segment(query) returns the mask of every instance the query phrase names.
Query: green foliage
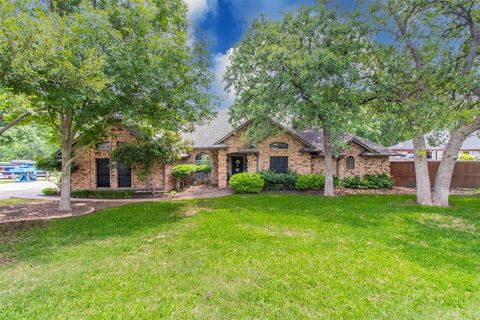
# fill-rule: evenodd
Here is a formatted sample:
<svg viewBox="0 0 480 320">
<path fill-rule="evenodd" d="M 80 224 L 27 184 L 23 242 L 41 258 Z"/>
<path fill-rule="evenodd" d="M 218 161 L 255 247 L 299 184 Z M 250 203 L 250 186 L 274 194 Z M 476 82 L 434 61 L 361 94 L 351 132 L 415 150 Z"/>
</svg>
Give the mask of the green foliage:
<svg viewBox="0 0 480 320">
<path fill-rule="evenodd" d="M 61 171 L 61 161 L 57 155 L 53 154 L 48 157 L 39 157 L 35 159 L 35 167 L 38 169 L 43 170 L 48 172 Z"/>
<path fill-rule="evenodd" d="M 209 165 L 184 164 L 183 164 L 179 164 L 179 165 L 174 166 L 172 170 L 172 174 L 175 178 L 180 179 L 182 179 L 190 176 L 194 173 L 210 173 L 211 171 L 211 166 Z"/>
<path fill-rule="evenodd" d="M 58 140 L 66 171 L 72 160 L 72 146 L 74 139 L 78 146 L 91 145 L 103 137 L 110 124 L 121 119 L 122 124 L 133 125 L 152 135 L 164 130 L 177 131 L 191 128 L 195 123 L 208 117 L 211 113 L 212 99 L 208 92 L 212 79 L 204 46 L 189 42 L 186 4 L 180 0 L 158 1 L 51 1 L 46 5 L 40 1 L 33 2 L 0 0 L 0 87 L 13 94 L 28 98 L 33 108 L 46 108 L 35 120 L 51 127 Z M 67 199 L 62 199 L 61 207 L 66 210 L 70 207 Z"/>
<path fill-rule="evenodd" d="M 49 156 L 45 157 L 37 157 L 35 160 L 35 167 L 38 169 L 46 171 L 50 173 L 60 172 L 61 170 L 61 161 L 59 157 L 56 153 L 54 153 Z M 73 162 L 71 167 L 71 171 L 72 173 L 79 169 L 79 165 L 74 162 Z"/>
<path fill-rule="evenodd" d="M 191 175 L 196 171 L 197 167 L 197 165 L 193 164 L 180 164 L 173 167 L 172 172 L 173 177 L 180 179 L 185 178 Z"/>
<path fill-rule="evenodd" d="M 294 190 L 295 190 L 295 185 L 298 175 L 294 172 L 282 173 L 278 173 L 271 171 L 260 172 L 260 175 L 265 182 L 264 186 L 264 190 L 269 191 Z"/>
<path fill-rule="evenodd" d="M 235 193 L 259 193 L 262 189 L 264 185 L 264 181 L 261 176 L 257 173 L 253 173 L 243 172 L 245 173 L 240 173 L 233 175 L 230 179 L 230 185 L 232 189 L 233 189 Z"/>
<path fill-rule="evenodd" d="M 48 188 L 44 188 L 41 190 L 42 194 L 43 194 L 47 196 L 55 196 L 60 194 L 60 190 L 58 188 L 46 187 Z"/>
<path fill-rule="evenodd" d="M 321 175 L 315 174 L 307 174 L 309 175 L 305 175 L 299 176 L 296 182 L 296 189 L 299 190 L 320 190 L 324 188 L 325 182 L 325 177 Z"/>
<path fill-rule="evenodd" d="M 113 161 L 117 163 L 121 163 L 130 167 L 138 167 L 137 174 L 140 179 L 144 179 L 151 171 L 156 164 L 160 163 L 164 164 L 169 163 L 180 158 L 181 154 L 187 150 L 187 145 L 180 141 L 180 137 L 175 133 L 168 131 L 152 139 L 141 141 L 135 144 L 124 144 L 117 146 L 112 154 Z"/>
<path fill-rule="evenodd" d="M 197 168 L 195 170 L 196 173 L 210 173 L 211 171 L 211 166 L 207 164 L 203 164 L 201 165 L 197 165 Z"/>
<path fill-rule="evenodd" d="M 459 157 L 459 160 L 466 161 L 472 161 L 476 160 L 475 156 L 465 153 L 461 153 Z"/>
<path fill-rule="evenodd" d="M 358 176 L 346 177 L 341 181 L 341 185 L 346 188 L 363 189 L 390 189 L 394 187 L 394 181 L 388 173 L 382 173 L 378 174 L 368 174 L 364 175 L 363 179 Z"/>
<path fill-rule="evenodd" d="M 254 21 L 240 43 L 234 49 L 224 79 L 228 88 L 235 91 L 236 99 L 231 109 L 230 116 L 234 125 L 238 125 L 242 119 L 250 119 L 252 122 L 246 133 L 254 142 L 262 140 L 277 129 L 271 122 L 288 123 L 302 129 L 324 130 L 326 138 L 323 148 L 328 160 L 332 159 L 333 146 L 340 143 L 339 133 L 345 130 L 349 120 L 358 113 L 357 92 L 360 77 L 356 58 L 361 50 L 362 43 L 354 26 L 338 17 L 335 11 L 328 8 L 323 1 L 319 1 L 315 6 L 303 6 L 294 12 L 286 13 L 281 20 L 269 20 L 264 17 Z M 328 166 L 325 174 L 330 178 L 325 181 L 330 182 L 333 175 L 333 166 Z M 327 184 L 325 194 L 333 194 L 333 185 Z"/>
<path fill-rule="evenodd" d="M 106 199 L 132 199 L 135 193 L 135 190 L 129 189 L 123 189 L 121 190 L 77 190 L 71 191 L 71 197 L 76 198 L 85 198 Z"/>
<path fill-rule="evenodd" d="M 366 187 L 363 182 L 359 175 L 355 175 L 357 176 L 352 176 L 343 178 L 341 182 L 341 185 L 346 188 L 362 189 L 366 189 Z"/>
<path fill-rule="evenodd" d="M 55 144 L 50 142 L 48 129 L 46 127 L 35 124 L 30 124 L 26 125 L 16 126 L 10 129 L 0 136 L 0 161 L 10 161 L 16 159 L 35 159 L 38 157 L 44 157 L 50 155 L 58 148 Z"/>
</svg>

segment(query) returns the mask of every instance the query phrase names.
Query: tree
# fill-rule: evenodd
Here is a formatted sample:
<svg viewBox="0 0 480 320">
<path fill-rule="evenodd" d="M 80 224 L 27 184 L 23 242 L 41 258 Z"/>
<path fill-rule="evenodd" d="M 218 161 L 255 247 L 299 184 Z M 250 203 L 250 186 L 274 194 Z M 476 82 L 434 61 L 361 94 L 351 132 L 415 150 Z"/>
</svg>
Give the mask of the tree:
<svg viewBox="0 0 480 320">
<path fill-rule="evenodd" d="M 59 142 L 62 160 L 61 210 L 70 210 L 70 170 L 76 155 L 71 153 L 74 140 L 77 146 L 91 145 L 103 138 L 106 129 L 112 121 L 135 124 L 152 134 L 159 129 L 179 131 L 191 128 L 192 124 L 210 114 L 210 96 L 206 94 L 211 77 L 208 72 L 203 47 L 187 45 L 186 5 L 180 0 L 162 1 L 149 0 L 145 1 L 46 1 L 40 2 L 0 0 L 0 87 L 9 88 L 13 93 L 28 96 L 31 104 L 36 108 L 43 108 L 47 111 L 35 120 L 55 129 Z"/>
<path fill-rule="evenodd" d="M 188 150 L 188 146 L 183 142 L 178 134 L 170 131 L 165 131 L 153 138 L 146 135 L 144 139 L 134 144 L 125 144 L 116 148 L 112 154 L 112 158 L 115 163 L 137 168 L 137 177 L 141 180 L 145 181 L 152 194 L 156 193 L 154 181 L 151 180 L 150 174 L 155 165 L 159 163 L 164 164 L 170 163 L 181 158 L 182 154 L 185 154 Z"/>
<path fill-rule="evenodd" d="M 434 3 L 437 14 L 448 21 L 448 27 L 443 28 L 442 34 L 446 42 L 451 43 L 450 51 L 442 61 L 441 75 L 446 79 L 446 85 L 444 89 L 450 103 L 448 110 L 450 137 L 442 157 L 436 176 L 433 198 L 434 204 L 440 206 L 449 206 L 449 191 L 454 168 L 463 141 L 471 134 L 480 128 L 480 82 L 479 78 L 480 64 L 480 2 L 473 0 L 463 1 L 441 1 Z"/>
<path fill-rule="evenodd" d="M 475 14 L 475 1 L 442 2 L 424 1 L 379 1 L 370 6 L 367 14 L 358 15 L 357 20 L 366 33 L 362 34 L 369 44 L 361 64 L 365 71 L 364 101 L 379 114 L 388 115 L 413 138 L 417 187 L 417 203 L 425 205 L 448 205 L 448 192 L 454 164 L 462 142 L 480 123 L 478 116 L 478 98 L 472 99 L 475 85 L 478 81 L 478 74 L 475 78 L 475 56 L 478 49 L 478 38 L 475 34 L 461 29 L 478 18 L 478 7 Z M 453 130 L 437 176 L 433 201 L 426 157 L 425 132 L 445 129 Z M 471 19 L 466 18 L 466 12 L 462 23 L 449 18 L 449 11 L 464 12 L 459 7 L 471 12 Z M 446 193 L 446 200 L 439 201 L 439 195 Z"/>
<path fill-rule="evenodd" d="M 31 124 L 23 125 L 14 127 L 4 134 L 0 136 L 0 159 L 3 161 L 10 161 L 16 159 L 35 159 L 38 157 L 44 157 L 53 153 L 53 152 L 59 148 L 53 143 L 49 141 L 50 139 L 48 129 L 42 126 L 33 123 Z"/>
<path fill-rule="evenodd" d="M 325 164 L 325 196 L 334 196 L 332 149 L 337 142 L 337 135 L 355 112 L 355 84 L 357 76 L 353 55 L 359 47 L 358 39 L 351 26 L 344 23 L 334 13 L 321 4 L 315 6 L 303 7 L 293 13 L 285 14 L 282 21 L 270 21 L 264 18 L 254 21 L 241 42 L 234 50 L 225 77 L 227 88 L 235 91 L 237 97 L 231 111 L 231 117 L 235 124 L 242 118 L 252 119 L 252 126 L 247 133 L 255 140 L 270 133 L 269 126 L 271 118 L 278 123 L 290 122 L 301 128 L 323 129 L 323 153 Z"/>
</svg>

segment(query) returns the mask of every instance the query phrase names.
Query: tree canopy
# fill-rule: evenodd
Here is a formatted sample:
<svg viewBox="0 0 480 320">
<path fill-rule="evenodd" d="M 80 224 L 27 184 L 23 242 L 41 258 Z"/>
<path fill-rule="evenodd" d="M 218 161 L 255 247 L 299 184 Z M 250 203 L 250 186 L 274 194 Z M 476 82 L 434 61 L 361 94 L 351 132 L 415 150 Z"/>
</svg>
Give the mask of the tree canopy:
<svg viewBox="0 0 480 320">
<path fill-rule="evenodd" d="M 45 1 L 41 2 L 0 0 L 0 87 L 6 88 L 14 94 L 27 96 L 33 108 L 44 108 L 45 112 L 35 120 L 56 129 L 62 154 L 62 194 L 61 209 L 69 210 L 70 169 L 73 159 L 72 146 L 75 139 L 77 145 L 91 144 L 100 139 L 111 122 L 120 122 L 132 125 L 152 134 L 159 130 L 185 130 L 210 114 L 211 97 L 207 92 L 211 78 L 202 45 L 188 45 L 188 26 L 186 18 L 187 6 L 182 0 L 160 1 L 151 0 L 117 1 L 76 0 L 68 1 Z"/>
<path fill-rule="evenodd" d="M 254 137 L 269 134 L 268 125 L 272 119 L 279 123 L 290 123 L 300 128 L 323 128 L 326 180 L 325 195 L 333 195 L 333 169 L 331 161 L 332 146 L 335 142 L 335 134 L 342 131 L 357 109 L 355 84 L 359 76 L 355 63 L 354 56 L 361 46 L 352 26 L 339 19 L 334 11 L 327 9 L 322 3 L 315 6 L 303 7 L 292 13 L 286 13 L 281 21 L 274 21 L 262 18 L 254 22 L 239 45 L 235 47 L 225 78 L 228 88 L 236 92 L 237 98 L 232 108 L 231 117 L 235 123 L 244 118 L 253 119 L 253 124 L 249 132 Z"/>
</svg>

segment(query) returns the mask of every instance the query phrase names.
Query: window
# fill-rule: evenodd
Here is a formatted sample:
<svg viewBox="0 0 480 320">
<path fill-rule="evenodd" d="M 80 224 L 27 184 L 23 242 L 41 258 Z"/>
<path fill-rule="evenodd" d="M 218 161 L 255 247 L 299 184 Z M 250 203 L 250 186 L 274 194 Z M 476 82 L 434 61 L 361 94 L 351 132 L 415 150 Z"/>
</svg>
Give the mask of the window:
<svg viewBox="0 0 480 320">
<path fill-rule="evenodd" d="M 108 159 L 99 158 L 97 159 L 96 160 L 96 175 L 97 187 L 101 188 L 105 188 L 110 187 L 110 160 Z"/>
<path fill-rule="evenodd" d="M 271 157 L 270 158 L 270 170 L 274 172 L 281 173 L 286 173 L 288 170 L 288 157 L 286 156 L 273 156 Z"/>
<path fill-rule="evenodd" d="M 355 158 L 352 156 L 348 156 L 346 159 L 346 169 L 355 169 Z"/>
<path fill-rule="evenodd" d="M 279 142 L 274 142 L 276 143 L 272 143 L 268 146 L 272 149 L 288 149 L 288 145 L 287 143 Z"/>
<path fill-rule="evenodd" d="M 131 168 L 125 165 L 121 164 L 117 164 L 117 177 L 118 187 L 123 188 L 130 188 L 132 185 L 131 172 Z"/>
<path fill-rule="evenodd" d="M 102 143 L 98 143 L 96 147 L 97 151 L 108 151 L 110 147 L 110 146 L 109 142 L 100 142 Z"/>
<path fill-rule="evenodd" d="M 195 155 L 195 164 L 200 165 L 211 165 L 211 162 L 208 154 L 203 152 L 201 152 Z M 196 181 L 205 181 L 209 179 L 209 173 L 202 172 L 199 172 L 195 173 L 194 177 Z"/>
<path fill-rule="evenodd" d="M 195 156 L 195 164 L 200 165 L 210 165 L 210 161 L 209 156 L 207 153 L 201 152 Z"/>
</svg>

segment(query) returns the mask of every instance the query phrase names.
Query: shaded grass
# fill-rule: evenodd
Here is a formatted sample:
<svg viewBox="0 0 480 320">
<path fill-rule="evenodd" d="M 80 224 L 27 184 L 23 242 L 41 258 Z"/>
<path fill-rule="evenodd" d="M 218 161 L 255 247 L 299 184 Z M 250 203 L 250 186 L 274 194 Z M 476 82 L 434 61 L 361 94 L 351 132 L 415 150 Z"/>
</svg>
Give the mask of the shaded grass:
<svg viewBox="0 0 480 320">
<path fill-rule="evenodd" d="M 223 318 L 334 319 L 476 319 L 480 313 L 480 197 L 453 197 L 452 208 L 427 208 L 416 206 L 411 196 L 345 196 L 333 199 L 308 195 L 269 194 L 131 205 L 108 209 L 94 215 L 49 222 L 41 225 L 26 225 L 22 228 L 7 226 L 0 230 L 5 235 L 0 245 L 0 254 L 9 262 L 0 267 L 0 318 L 17 319 L 113 318 L 118 319 L 142 318 L 201 319 Z"/>
<path fill-rule="evenodd" d="M 17 204 L 36 203 L 40 203 L 45 201 L 43 200 L 30 199 L 20 198 L 8 198 L 6 199 L 0 199 L 0 206 L 12 205 Z"/>
</svg>

